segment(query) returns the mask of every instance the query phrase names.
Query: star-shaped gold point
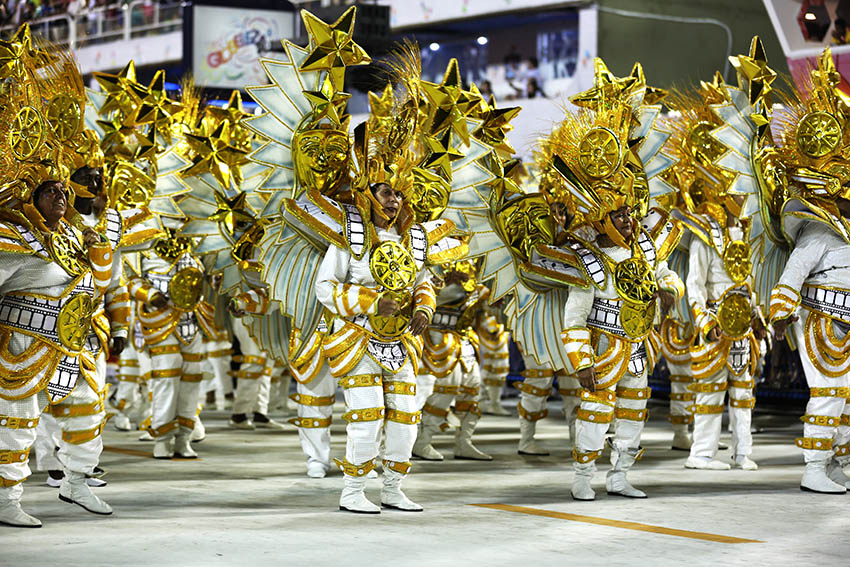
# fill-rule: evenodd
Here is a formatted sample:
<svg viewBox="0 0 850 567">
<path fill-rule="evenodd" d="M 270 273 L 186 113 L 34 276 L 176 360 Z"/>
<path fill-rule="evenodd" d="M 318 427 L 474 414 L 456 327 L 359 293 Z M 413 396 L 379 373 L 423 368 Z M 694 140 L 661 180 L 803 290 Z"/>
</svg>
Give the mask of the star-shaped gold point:
<svg viewBox="0 0 850 567">
<path fill-rule="evenodd" d="M 165 90 L 165 75 L 163 70 L 159 70 L 155 74 L 136 112 L 136 123 L 141 124 L 149 124 L 170 143 L 171 137 L 171 124 L 177 114 L 182 110 L 182 106 L 169 98 Z"/>
<path fill-rule="evenodd" d="M 496 108 L 495 98 L 491 96 L 488 106 L 489 110 L 481 115 L 482 123 L 471 135 L 477 139 L 493 147 L 499 152 L 507 156 L 514 154 L 515 150 L 506 140 L 507 132 L 513 129 L 510 123 L 521 112 L 521 107 Z"/>
<path fill-rule="evenodd" d="M 456 132 L 465 145 L 469 145 L 469 134 L 467 126 L 467 117 L 479 102 L 472 94 L 462 89 L 461 79 L 457 60 L 453 58 L 449 62 L 442 82 L 438 84 L 425 81 L 421 82 L 422 89 L 428 99 L 434 107 L 434 112 L 431 118 L 431 133 L 437 135 L 445 129 L 449 127 Z"/>
<path fill-rule="evenodd" d="M 638 90 L 646 86 L 642 68 L 639 63 L 635 64 L 631 74 L 627 77 L 619 78 L 610 72 L 602 59 L 596 58 L 594 62 L 594 86 L 590 89 L 570 97 L 570 101 L 575 105 L 599 111 L 607 109 L 611 101 L 622 97 L 622 93 Z"/>
<path fill-rule="evenodd" d="M 451 146 L 451 129 L 446 129 L 444 134 L 439 138 L 427 135 L 424 139 L 425 146 L 429 153 L 425 160 L 419 166 L 426 169 L 436 169 L 444 179 L 451 181 L 452 177 L 452 162 L 456 161 L 463 158 L 464 154 Z"/>
<path fill-rule="evenodd" d="M 340 126 L 345 106 L 351 95 L 347 93 L 337 91 L 333 85 L 329 74 L 324 80 L 319 91 L 303 91 L 304 96 L 312 105 L 314 109 L 314 120 L 318 121 L 325 116 L 334 126 Z"/>
<path fill-rule="evenodd" d="M 25 23 L 19 28 L 11 39 L 0 41 L 0 79 L 12 78 L 18 80 L 23 79 L 28 63 L 35 69 L 41 68 L 55 60 L 54 56 L 42 49 L 33 47 L 33 41 L 29 24 Z"/>
<path fill-rule="evenodd" d="M 229 123 L 230 144 L 245 151 L 250 151 L 252 141 L 254 136 L 253 132 L 244 126 L 244 119 L 251 117 L 250 113 L 244 111 L 242 103 L 241 93 L 237 90 L 233 90 L 227 104 L 224 108 L 212 106 L 207 107 L 206 112 L 212 121 L 213 127 L 223 122 Z"/>
<path fill-rule="evenodd" d="M 519 160 L 502 160 L 498 156 L 491 154 L 484 163 L 487 168 L 495 178 L 489 184 L 494 193 L 498 195 L 507 195 L 520 193 L 520 189 L 517 182 L 512 175 L 514 168 L 514 162 L 519 162 Z"/>
<path fill-rule="evenodd" d="M 324 22 L 306 10 L 302 10 L 301 15 L 310 38 L 310 52 L 300 67 L 300 71 L 326 71 L 334 90 L 342 91 L 344 84 L 344 75 L 346 66 L 371 63 L 371 59 L 365 51 L 353 41 L 352 37 L 355 23 L 356 7 L 352 6 L 335 22 L 330 25 Z"/>
<path fill-rule="evenodd" d="M 223 121 L 209 136 L 186 134 L 185 139 L 191 150 L 196 153 L 192 165 L 182 174 L 187 177 L 206 173 L 210 173 L 222 187 L 229 188 L 231 179 L 237 187 L 242 181 L 241 165 L 247 163 L 247 152 L 233 146 L 229 142 L 229 125 Z"/>
<path fill-rule="evenodd" d="M 254 217 L 251 213 L 247 211 L 246 193 L 244 191 L 238 193 L 235 197 L 229 198 L 217 191 L 214 193 L 217 209 L 209 218 L 209 220 L 223 224 L 230 234 L 235 234 L 239 221 L 253 221 Z"/>
<path fill-rule="evenodd" d="M 147 89 L 136 81 L 135 63 L 132 59 L 118 74 L 113 74 L 97 72 L 93 73 L 95 78 L 106 94 L 106 99 L 99 112 L 104 115 L 116 110 L 121 110 L 126 116 L 134 115 L 138 106 L 147 95 Z"/>
<path fill-rule="evenodd" d="M 777 75 L 767 64 L 766 54 L 759 37 L 755 36 L 752 40 L 748 55 L 741 55 L 730 57 L 730 61 L 738 72 L 739 76 L 739 85 L 741 89 L 747 91 L 749 95 L 750 104 L 756 104 L 760 99 L 764 99 L 772 89 L 770 85 L 776 79 Z"/>
</svg>

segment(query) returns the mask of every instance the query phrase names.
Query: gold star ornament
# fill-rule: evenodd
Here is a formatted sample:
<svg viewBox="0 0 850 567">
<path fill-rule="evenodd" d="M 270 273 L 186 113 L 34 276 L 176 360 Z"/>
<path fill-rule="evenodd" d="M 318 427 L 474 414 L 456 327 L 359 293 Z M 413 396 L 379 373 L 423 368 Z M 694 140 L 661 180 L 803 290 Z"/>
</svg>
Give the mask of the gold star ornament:
<svg viewBox="0 0 850 567">
<path fill-rule="evenodd" d="M 310 52 L 300 67 L 300 71 L 319 71 L 326 70 L 334 90 L 342 91 L 344 83 L 345 66 L 371 63 L 371 59 L 365 51 L 352 40 L 355 22 L 356 7 L 352 5 L 335 23 L 329 25 L 306 10 L 302 10 L 301 15 L 310 38 Z"/>
<path fill-rule="evenodd" d="M 244 191 L 234 197 L 229 198 L 217 191 L 214 193 L 217 209 L 209 218 L 209 220 L 223 224 L 230 234 L 235 234 L 238 223 L 243 221 L 252 222 L 255 217 L 247 211 L 246 194 Z"/>
<path fill-rule="evenodd" d="M 425 146 L 428 151 L 428 155 L 419 166 L 425 169 L 436 169 L 443 178 L 449 181 L 452 179 L 452 162 L 456 161 L 463 158 L 464 154 L 451 146 L 451 130 L 447 129 L 441 138 L 426 136 L 424 139 Z"/>
<path fill-rule="evenodd" d="M 233 146 L 229 142 L 229 125 L 224 121 L 208 136 L 192 134 L 186 134 L 185 139 L 191 150 L 196 153 L 192 165 L 183 173 L 186 177 L 210 173 L 222 187 L 228 188 L 232 179 L 235 185 L 241 184 L 242 180 L 241 166 L 247 162 L 247 152 Z"/>
</svg>

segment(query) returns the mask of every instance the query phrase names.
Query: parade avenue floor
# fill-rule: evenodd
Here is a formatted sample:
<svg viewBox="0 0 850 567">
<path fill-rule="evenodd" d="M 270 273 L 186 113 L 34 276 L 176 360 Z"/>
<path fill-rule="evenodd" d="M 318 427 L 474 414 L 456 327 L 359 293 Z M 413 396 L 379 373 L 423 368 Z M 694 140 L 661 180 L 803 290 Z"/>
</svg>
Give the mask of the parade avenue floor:
<svg viewBox="0 0 850 567">
<path fill-rule="evenodd" d="M 295 427 L 282 431 L 237 431 L 226 428 L 227 412 L 204 411 L 208 437 L 196 447 L 202 458 L 195 461 L 160 461 L 149 458 L 152 444 L 136 441 L 138 434 L 107 430 L 101 465 L 108 470 L 107 487 L 96 489 L 115 509 L 113 517 L 99 517 L 59 501 L 56 489 L 45 486 L 45 473 L 35 473 L 26 484 L 24 508 L 44 522 L 42 530 L 0 528 L 3 565 L 160 565 L 200 566 L 233 565 L 353 566 L 389 564 L 411 566 L 474 564 L 483 565 L 843 565 L 850 551 L 850 496 L 818 495 L 799 491 L 802 459 L 792 440 L 801 430 L 797 416 L 755 413 L 754 459 L 761 467 L 758 472 L 684 470 L 685 453 L 669 450 L 671 431 L 664 417 L 667 408 L 659 404 L 643 438 L 647 453 L 629 476 L 633 484 L 649 493 L 645 501 L 606 496 L 602 471 L 595 476 L 596 502 L 576 502 L 570 499 L 571 461 L 567 430 L 558 407 L 552 403 L 551 416 L 538 427 L 538 437 L 553 454 L 548 457 L 523 457 L 516 454 L 517 418 L 484 416 L 476 434 L 478 446 L 495 456 L 493 463 L 452 460 L 450 436 L 438 437 L 436 447 L 449 457 L 443 462 L 417 462 L 403 489 L 426 509 L 422 514 L 386 511 L 378 516 L 353 515 L 336 509 L 343 476 L 337 470 L 321 481 L 307 478 Z M 334 428 L 334 456 L 341 455 L 344 441 L 342 421 L 337 417 Z M 367 495 L 377 502 L 380 483 L 376 478 L 367 488 Z M 600 468 L 608 469 L 607 453 Z M 719 456 L 728 461 L 728 449 Z"/>
</svg>

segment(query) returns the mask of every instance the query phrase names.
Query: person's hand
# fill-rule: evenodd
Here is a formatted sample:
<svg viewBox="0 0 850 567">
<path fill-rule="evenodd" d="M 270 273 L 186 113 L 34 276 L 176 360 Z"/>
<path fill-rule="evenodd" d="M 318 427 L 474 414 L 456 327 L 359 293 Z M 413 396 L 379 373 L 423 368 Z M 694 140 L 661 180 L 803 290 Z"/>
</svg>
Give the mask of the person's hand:
<svg viewBox="0 0 850 567">
<path fill-rule="evenodd" d="M 715 342 L 719 340 L 721 336 L 720 330 L 718 326 L 713 326 L 706 336 L 707 342 Z"/>
<path fill-rule="evenodd" d="M 99 244 L 101 241 L 100 235 L 90 228 L 86 228 L 83 232 L 83 241 L 86 246 L 91 246 Z"/>
<path fill-rule="evenodd" d="M 245 315 L 246 311 L 240 307 L 238 305 L 236 298 L 232 298 L 227 305 L 228 310 L 230 314 L 236 317 L 241 317 Z"/>
<path fill-rule="evenodd" d="M 157 292 L 154 296 L 150 301 L 151 305 L 160 309 L 164 309 L 168 307 L 168 299 L 166 295 L 161 292 Z"/>
<path fill-rule="evenodd" d="M 386 296 L 383 296 L 378 299 L 377 314 L 384 317 L 390 317 L 394 315 L 399 309 L 399 305 L 396 300 Z"/>
<path fill-rule="evenodd" d="M 594 367 L 589 367 L 578 371 L 576 375 L 580 383 L 581 387 L 591 392 L 596 392 L 596 373 Z"/>
<path fill-rule="evenodd" d="M 112 337 L 112 345 L 110 351 L 111 354 L 117 356 L 121 354 L 125 347 L 126 341 L 125 337 Z"/>
<path fill-rule="evenodd" d="M 670 310 L 675 303 L 676 297 L 674 293 L 667 290 L 661 289 L 657 289 L 655 296 L 659 300 L 662 314 L 666 315 Z"/>
<path fill-rule="evenodd" d="M 427 328 L 429 321 L 428 316 L 421 310 L 414 313 L 409 325 L 412 336 L 418 336 L 422 334 Z"/>
<path fill-rule="evenodd" d="M 775 340 L 780 341 L 784 341 L 786 337 L 787 325 L 794 322 L 798 320 L 798 318 L 795 314 L 791 316 L 784 319 L 777 320 L 773 323 L 774 335 Z"/>
<path fill-rule="evenodd" d="M 753 331 L 754 337 L 758 342 L 764 339 L 767 333 L 767 331 L 761 319 L 757 316 L 753 316 L 751 323 L 751 327 Z"/>
</svg>

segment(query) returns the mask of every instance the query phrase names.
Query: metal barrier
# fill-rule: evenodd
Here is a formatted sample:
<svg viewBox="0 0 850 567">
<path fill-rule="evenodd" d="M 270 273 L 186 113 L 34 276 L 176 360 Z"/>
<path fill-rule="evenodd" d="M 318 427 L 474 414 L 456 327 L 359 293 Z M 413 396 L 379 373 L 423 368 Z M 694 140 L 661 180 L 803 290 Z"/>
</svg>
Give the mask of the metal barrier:
<svg viewBox="0 0 850 567">
<path fill-rule="evenodd" d="M 156 2 L 147 3 L 143 0 L 133 0 L 128 3 L 118 3 L 94 8 L 73 16 L 67 14 L 58 14 L 32 20 L 29 23 L 33 32 L 55 43 L 74 49 L 92 44 L 126 40 L 146 36 L 152 36 L 177 30 L 182 28 L 182 11 L 183 3 L 179 1 L 163 4 Z M 7 25 L 0 28 L 0 37 L 9 37 L 16 31 L 17 25 Z"/>
</svg>

